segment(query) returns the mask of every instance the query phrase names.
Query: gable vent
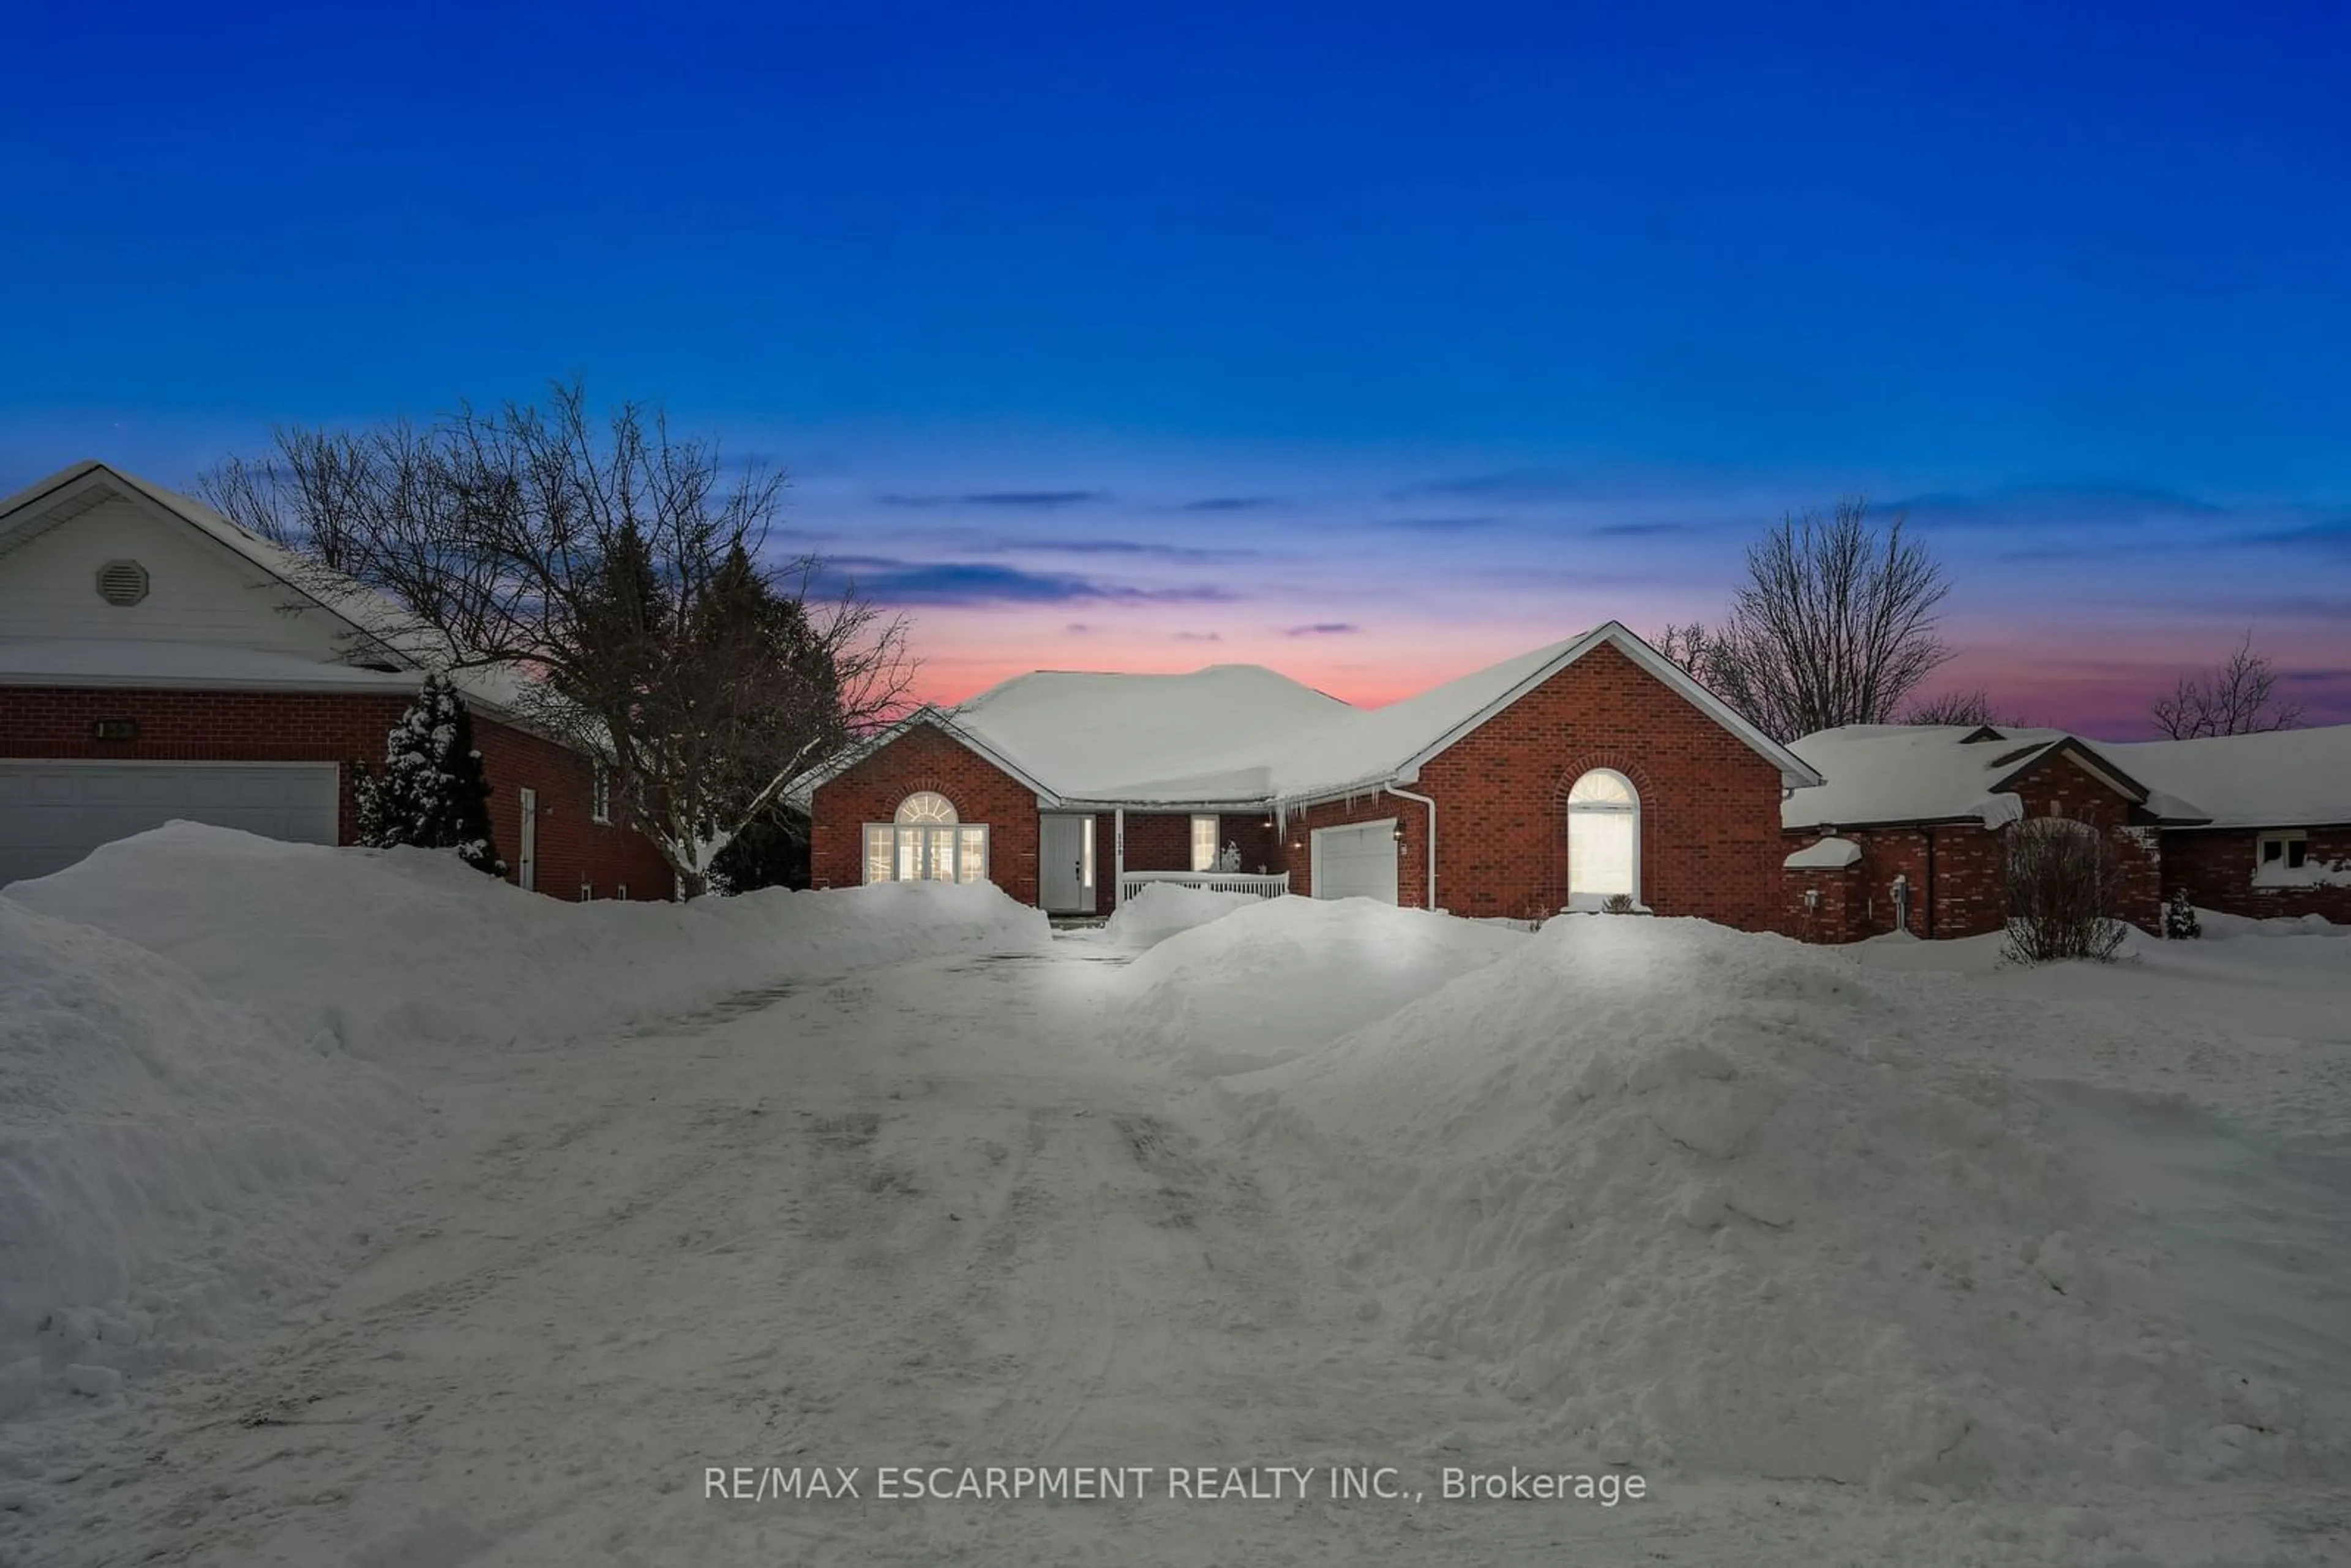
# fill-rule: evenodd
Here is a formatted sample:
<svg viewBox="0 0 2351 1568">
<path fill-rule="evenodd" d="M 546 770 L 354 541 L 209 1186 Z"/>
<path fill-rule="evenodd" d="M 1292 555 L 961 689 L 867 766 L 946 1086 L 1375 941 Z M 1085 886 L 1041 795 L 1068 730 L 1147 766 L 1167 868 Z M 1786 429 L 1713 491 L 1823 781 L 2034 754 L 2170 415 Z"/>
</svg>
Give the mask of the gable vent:
<svg viewBox="0 0 2351 1568">
<path fill-rule="evenodd" d="M 149 592 L 150 580 L 146 569 L 135 560 L 119 559 L 107 562 L 99 569 L 95 578 L 98 593 L 108 603 L 120 607 L 132 606 L 142 601 Z"/>
</svg>

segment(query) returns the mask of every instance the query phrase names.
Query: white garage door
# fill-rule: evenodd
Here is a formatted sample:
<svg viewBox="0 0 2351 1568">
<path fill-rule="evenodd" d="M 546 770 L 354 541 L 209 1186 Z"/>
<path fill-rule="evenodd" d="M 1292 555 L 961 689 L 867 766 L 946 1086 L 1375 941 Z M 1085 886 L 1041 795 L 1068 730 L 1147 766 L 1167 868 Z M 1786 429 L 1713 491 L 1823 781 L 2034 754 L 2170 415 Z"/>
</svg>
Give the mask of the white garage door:
<svg viewBox="0 0 2351 1568">
<path fill-rule="evenodd" d="M 333 764 L 0 761 L 0 884 L 60 871 L 101 844 L 180 820 L 195 821 L 288 841 L 330 844 L 337 841 L 338 769 Z"/>
<path fill-rule="evenodd" d="M 1395 819 L 1315 831 L 1312 836 L 1312 893 L 1319 899 L 1366 896 L 1393 905 L 1398 902 L 1397 853 L 1394 839 Z"/>
</svg>

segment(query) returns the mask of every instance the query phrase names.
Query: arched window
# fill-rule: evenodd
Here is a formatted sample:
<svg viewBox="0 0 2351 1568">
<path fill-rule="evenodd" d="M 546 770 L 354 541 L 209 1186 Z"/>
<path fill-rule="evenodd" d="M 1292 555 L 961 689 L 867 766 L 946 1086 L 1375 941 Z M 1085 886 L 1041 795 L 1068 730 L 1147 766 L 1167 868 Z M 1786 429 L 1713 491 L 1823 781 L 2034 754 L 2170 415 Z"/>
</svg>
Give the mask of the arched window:
<svg viewBox="0 0 2351 1568">
<path fill-rule="evenodd" d="M 925 790 L 910 794 L 898 806 L 890 823 L 866 823 L 864 830 L 866 883 L 927 880 L 968 883 L 984 879 L 987 873 L 988 829 L 986 825 L 963 823 L 951 800 L 937 791 Z"/>
<path fill-rule="evenodd" d="M 1570 908 L 1596 909 L 1609 897 L 1622 895 L 1639 903 L 1639 800 L 1630 779 L 1615 770 L 1602 768 L 1583 773 L 1567 794 Z"/>
</svg>

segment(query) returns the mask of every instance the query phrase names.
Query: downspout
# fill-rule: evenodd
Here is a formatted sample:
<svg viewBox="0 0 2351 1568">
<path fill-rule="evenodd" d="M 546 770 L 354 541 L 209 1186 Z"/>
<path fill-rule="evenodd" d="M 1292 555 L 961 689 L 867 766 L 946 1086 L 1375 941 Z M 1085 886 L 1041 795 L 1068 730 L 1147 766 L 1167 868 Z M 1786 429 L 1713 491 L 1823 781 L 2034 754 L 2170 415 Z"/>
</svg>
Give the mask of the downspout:
<svg viewBox="0 0 2351 1568">
<path fill-rule="evenodd" d="M 1425 808 L 1426 816 L 1426 882 L 1425 908 L 1433 913 L 1439 913 L 1437 902 L 1437 803 L 1431 798 L 1397 788 L 1392 784 L 1385 786 L 1387 792 L 1401 799 L 1419 803 Z"/>
<path fill-rule="evenodd" d="M 1123 806 L 1113 809 L 1113 854 L 1114 863 L 1113 910 L 1123 905 L 1123 869 L 1124 821 Z"/>
<path fill-rule="evenodd" d="M 1926 937 L 1930 940 L 1935 939 L 1938 913 L 1937 878 L 1936 873 L 1936 837 L 1931 827 L 1923 830 L 1926 845 Z"/>
</svg>

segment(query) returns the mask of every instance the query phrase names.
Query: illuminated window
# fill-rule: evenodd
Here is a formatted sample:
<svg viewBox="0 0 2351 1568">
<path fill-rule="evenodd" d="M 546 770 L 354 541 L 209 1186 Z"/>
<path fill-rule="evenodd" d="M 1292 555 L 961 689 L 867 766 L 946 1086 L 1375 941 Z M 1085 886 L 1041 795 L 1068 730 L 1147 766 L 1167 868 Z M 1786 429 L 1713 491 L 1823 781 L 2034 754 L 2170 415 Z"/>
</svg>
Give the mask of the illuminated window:
<svg viewBox="0 0 2351 1568">
<path fill-rule="evenodd" d="M 898 807 L 892 823 L 866 823 L 862 831 L 866 883 L 925 881 L 971 883 L 987 879 L 988 829 L 985 824 L 963 824 L 953 803 L 936 791 L 923 791 L 908 796 Z"/>
<path fill-rule="evenodd" d="M 1608 897 L 1621 895 L 1639 901 L 1639 803 L 1629 779 L 1611 769 L 1593 769 L 1578 779 L 1568 793 L 1570 907 L 1596 908 Z"/>
<path fill-rule="evenodd" d="M 1215 872 L 1220 849 L 1218 841 L 1219 819 L 1217 815 L 1193 815 L 1190 820 L 1190 870 L 1195 873 Z"/>
</svg>

